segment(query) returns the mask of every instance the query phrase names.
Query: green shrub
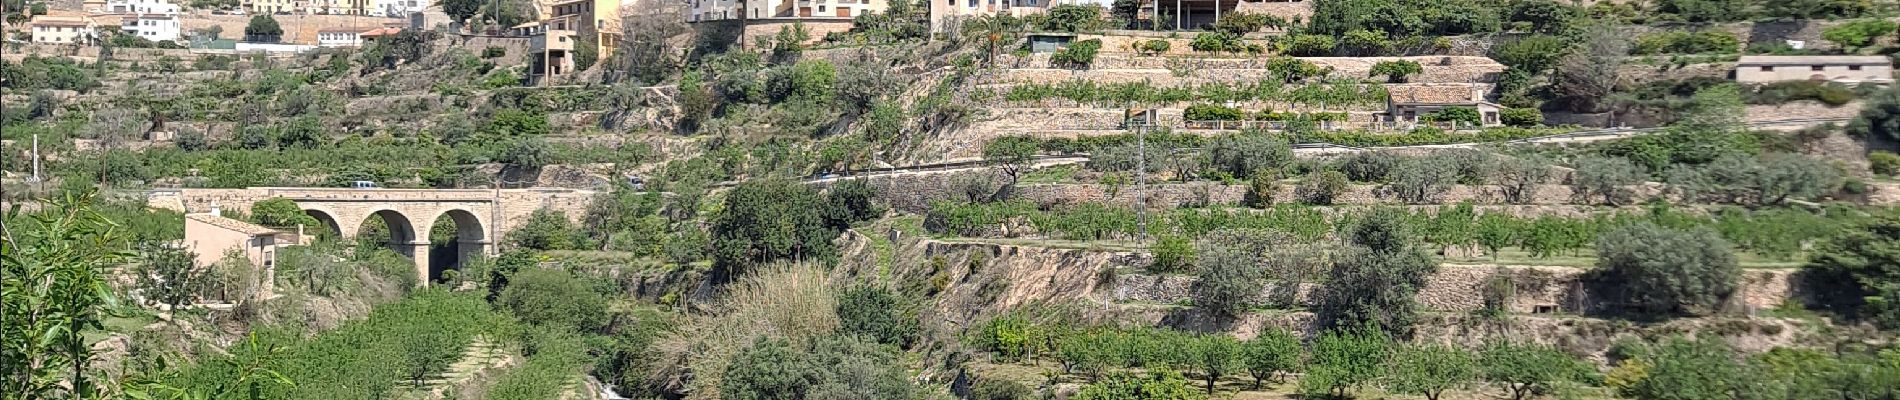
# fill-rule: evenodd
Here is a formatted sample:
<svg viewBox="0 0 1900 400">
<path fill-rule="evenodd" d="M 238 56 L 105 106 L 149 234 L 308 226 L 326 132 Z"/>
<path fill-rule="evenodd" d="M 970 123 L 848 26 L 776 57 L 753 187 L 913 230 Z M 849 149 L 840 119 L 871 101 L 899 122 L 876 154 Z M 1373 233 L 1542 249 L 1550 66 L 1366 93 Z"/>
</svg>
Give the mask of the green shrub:
<svg viewBox="0 0 1900 400">
<path fill-rule="evenodd" d="M 1171 49 L 1171 41 L 1163 39 L 1153 39 L 1136 43 L 1136 50 L 1141 53 L 1152 55 L 1156 55 L 1164 53 Z"/>
<path fill-rule="evenodd" d="M 1163 235 L 1157 240 L 1156 244 L 1152 247 L 1153 259 L 1147 268 L 1151 271 L 1161 273 L 1173 273 L 1184 272 L 1190 269 L 1194 263 L 1196 255 L 1192 241 L 1185 237 L 1174 235 Z"/>
<path fill-rule="evenodd" d="M 1839 83 L 1802 80 L 1804 81 L 1788 81 L 1771 83 L 1755 86 L 1743 92 L 1744 100 L 1749 104 L 1781 104 L 1794 101 L 1805 100 L 1819 101 L 1831 106 L 1844 105 L 1858 98 L 1859 94 L 1853 89 Z"/>
<path fill-rule="evenodd" d="M 1822 37 L 1827 40 L 1850 50 L 1858 50 L 1872 44 L 1880 37 L 1892 35 L 1896 29 L 1896 23 L 1883 19 L 1866 19 L 1852 21 L 1828 28 L 1822 32 Z"/>
<path fill-rule="evenodd" d="M 1415 61 L 1405 60 L 1397 61 L 1382 61 L 1377 63 L 1370 69 L 1369 76 L 1378 76 L 1382 75 L 1386 76 L 1389 83 L 1404 83 L 1408 76 L 1418 74 L 1422 72 L 1422 66 Z"/>
<path fill-rule="evenodd" d="M 1190 48 L 1196 51 L 1214 53 L 1243 51 L 1245 46 L 1240 36 L 1232 33 L 1224 32 L 1203 32 L 1196 35 L 1190 43 Z"/>
<path fill-rule="evenodd" d="M 1639 313 L 1700 315 L 1716 311 L 1738 288 L 1741 270 L 1728 242 L 1711 229 L 1701 228 L 1684 231 L 1666 228 L 1648 223 L 1638 223 L 1610 231 L 1599 238 L 1597 267 L 1601 270 L 1608 286 L 1620 289 L 1625 308 Z"/>
<path fill-rule="evenodd" d="M 917 318 L 905 313 L 896 294 L 887 288 L 876 286 L 859 286 L 840 292 L 837 310 L 840 320 L 840 329 L 846 334 L 853 335 L 867 341 L 903 347 L 908 347 L 915 338 L 918 328 Z"/>
<path fill-rule="evenodd" d="M 1052 64 L 1077 68 L 1086 68 L 1090 66 L 1101 46 L 1101 41 L 1097 39 L 1090 39 L 1073 42 L 1051 55 Z"/>
<path fill-rule="evenodd" d="M 516 272 L 508 278 L 507 286 L 496 299 L 496 305 L 510 311 L 524 322 L 536 325 L 572 329 L 581 332 L 590 332 L 600 328 L 605 322 L 607 304 L 605 297 L 593 289 L 592 283 L 565 270 L 538 268 L 529 268 Z"/>
<path fill-rule="evenodd" d="M 1891 175 L 1900 175 L 1900 155 L 1887 151 L 1873 151 L 1868 157 L 1870 164 L 1870 170 L 1876 174 Z"/>
<path fill-rule="evenodd" d="M 1034 391 L 1021 383 L 1005 379 L 985 378 L 987 379 L 978 379 L 971 389 L 970 400 L 1028 400 L 1035 399 Z"/>
<path fill-rule="evenodd" d="M 1733 33 L 1711 30 L 1693 32 L 1683 31 L 1669 31 L 1642 35 L 1635 40 L 1630 50 L 1632 54 L 1644 55 L 1655 54 L 1733 53 L 1740 49 L 1740 41 Z"/>
<path fill-rule="evenodd" d="M 1506 125 L 1516 127 L 1535 127 L 1543 124 L 1544 117 L 1539 109 L 1533 108 L 1507 108 L 1500 111 L 1499 116 L 1500 122 Z"/>
<path fill-rule="evenodd" d="M 503 47 L 497 46 L 489 46 L 484 48 L 481 58 L 495 58 L 504 56 L 507 50 Z"/>
<path fill-rule="evenodd" d="M 1448 107 L 1443 109 L 1422 115 L 1420 118 L 1422 121 L 1441 122 L 1455 122 L 1462 126 L 1468 127 L 1480 125 L 1482 121 L 1482 117 L 1476 108 L 1470 107 Z"/>
<path fill-rule="evenodd" d="M 1209 104 L 1196 104 L 1188 107 L 1183 111 L 1184 118 L 1190 121 L 1235 121 L 1244 119 L 1245 113 L 1238 108 Z"/>
<path fill-rule="evenodd" d="M 1288 55 L 1299 57 L 1314 57 L 1331 55 L 1337 45 L 1334 38 L 1330 36 L 1303 34 L 1288 37 L 1283 41 L 1277 43 L 1281 52 Z"/>
</svg>

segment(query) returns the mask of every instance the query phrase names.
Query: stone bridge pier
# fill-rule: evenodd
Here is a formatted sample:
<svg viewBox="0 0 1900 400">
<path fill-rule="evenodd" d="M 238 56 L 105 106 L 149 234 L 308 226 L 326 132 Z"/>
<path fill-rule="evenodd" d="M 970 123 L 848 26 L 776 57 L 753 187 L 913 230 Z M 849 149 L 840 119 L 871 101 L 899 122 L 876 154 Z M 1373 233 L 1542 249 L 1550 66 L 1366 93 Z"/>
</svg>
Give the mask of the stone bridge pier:
<svg viewBox="0 0 1900 400">
<path fill-rule="evenodd" d="M 152 207 L 175 209 L 186 212 L 207 212 L 214 204 L 248 210 L 254 202 L 274 198 L 286 198 L 297 202 L 307 215 L 314 217 L 322 226 L 308 228 L 318 235 L 331 235 L 349 242 L 364 234 L 388 235 L 387 245 L 393 250 L 413 259 L 419 281 L 425 285 L 450 269 L 458 269 L 472 258 L 497 253 L 497 238 L 526 222 L 535 211 L 545 208 L 563 212 L 572 220 L 579 220 L 593 196 L 593 191 L 562 189 L 352 189 L 330 188 L 250 188 L 246 189 L 184 189 L 175 193 L 155 194 L 148 201 Z M 436 238 L 447 242 L 432 243 L 431 232 L 438 222 L 453 223 L 453 238 Z M 455 244 L 453 254 L 431 254 L 435 245 Z"/>
</svg>

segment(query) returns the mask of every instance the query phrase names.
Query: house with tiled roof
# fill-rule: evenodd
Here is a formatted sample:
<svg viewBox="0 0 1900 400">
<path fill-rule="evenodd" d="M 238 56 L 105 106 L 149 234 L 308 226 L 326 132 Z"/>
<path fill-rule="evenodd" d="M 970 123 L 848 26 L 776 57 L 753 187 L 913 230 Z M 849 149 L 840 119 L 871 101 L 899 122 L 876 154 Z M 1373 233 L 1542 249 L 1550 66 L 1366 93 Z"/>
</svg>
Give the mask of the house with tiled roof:
<svg viewBox="0 0 1900 400">
<path fill-rule="evenodd" d="M 71 44 L 88 45 L 98 40 L 98 36 L 95 21 L 87 16 L 66 16 L 41 15 L 33 17 L 30 23 L 31 27 L 31 40 L 35 43 Z"/>
<path fill-rule="evenodd" d="M 1484 95 L 1485 91 L 1482 85 L 1460 84 L 1414 84 L 1388 86 L 1388 109 L 1383 118 L 1389 122 L 1402 122 L 1417 123 L 1422 116 L 1449 108 L 1466 107 L 1476 109 L 1479 113 L 1483 125 L 1488 126 L 1499 124 L 1500 105 L 1486 101 Z"/>
<path fill-rule="evenodd" d="M 273 267 L 275 252 L 279 244 L 278 236 L 284 232 L 251 223 L 221 216 L 215 209 L 210 213 L 186 214 L 185 237 L 185 247 L 195 253 L 200 265 L 209 265 L 217 263 L 229 255 L 240 255 L 258 266 Z"/>
</svg>

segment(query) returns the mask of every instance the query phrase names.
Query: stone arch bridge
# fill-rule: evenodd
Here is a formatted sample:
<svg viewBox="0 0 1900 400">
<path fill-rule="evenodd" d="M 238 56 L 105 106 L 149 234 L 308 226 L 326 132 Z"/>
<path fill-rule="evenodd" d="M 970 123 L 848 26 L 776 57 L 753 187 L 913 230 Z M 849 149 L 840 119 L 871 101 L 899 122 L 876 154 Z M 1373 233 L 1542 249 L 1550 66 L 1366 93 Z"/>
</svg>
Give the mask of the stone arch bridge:
<svg viewBox="0 0 1900 400">
<path fill-rule="evenodd" d="M 570 220 L 579 221 L 594 196 L 594 191 L 566 189 L 373 189 L 259 187 L 240 189 L 184 189 L 154 192 L 147 197 L 150 207 L 193 213 L 210 212 L 214 207 L 248 212 L 254 203 L 273 198 L 286 198 L 294 201 L 309 215 L 346 240 L 353 240 L 374 217 L 388 227 L 391 248 L 415 260 L 418 275 L 424 283 L 438 277 L 440 271 L 432 268 L 431 247 L 450 243 L 430 243 L 430 230 L 438 219 L 449 218 L 456 226 L 453 260 L 436 260 L 435 265 L 461 265 L 470 255 L 495 253 L 497 238 L 525 223 L 534 211 L 545 208 L 564 212 Z"/>
</svg>

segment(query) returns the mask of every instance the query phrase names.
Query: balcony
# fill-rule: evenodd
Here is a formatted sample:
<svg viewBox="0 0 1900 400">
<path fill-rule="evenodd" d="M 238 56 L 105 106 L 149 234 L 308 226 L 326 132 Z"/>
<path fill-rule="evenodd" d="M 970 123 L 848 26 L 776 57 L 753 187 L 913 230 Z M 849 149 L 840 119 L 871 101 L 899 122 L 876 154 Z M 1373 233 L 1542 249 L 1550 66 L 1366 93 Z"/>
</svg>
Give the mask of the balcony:
<svg viewBox="0 0 1900 400">
<path fill-rule="evenodd" d="M 566 51 L 572 51 L 574 48 L 576 32 L 571 30 L 561 30 L 549 29 L 536 34 L 531 41 L 530 51 L 535 52 L 546 52 L 551 50 Z"/>
</svg>

